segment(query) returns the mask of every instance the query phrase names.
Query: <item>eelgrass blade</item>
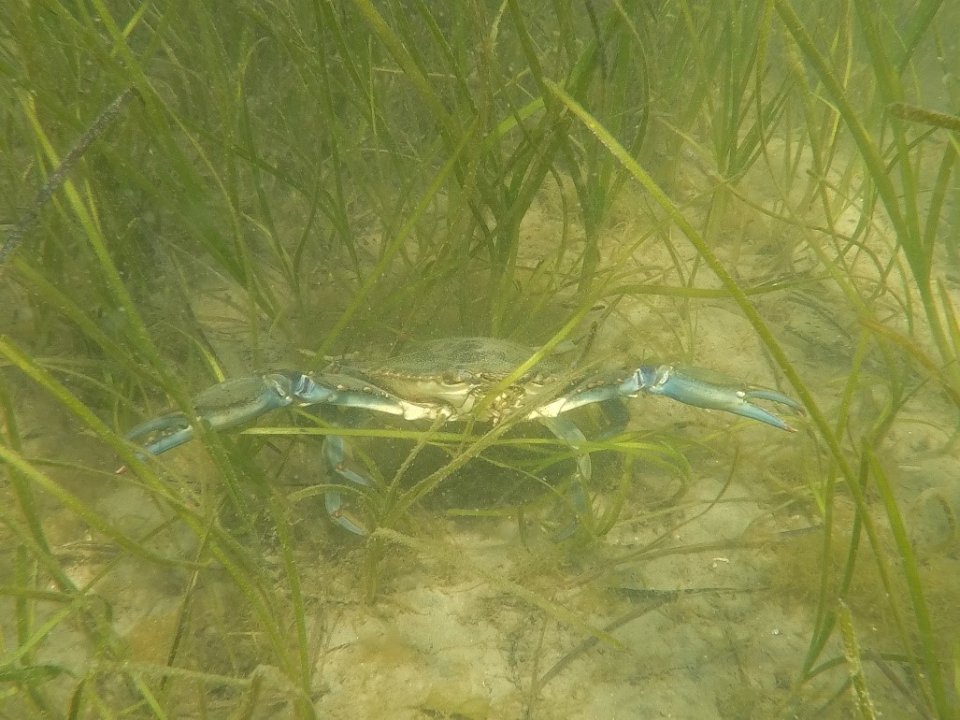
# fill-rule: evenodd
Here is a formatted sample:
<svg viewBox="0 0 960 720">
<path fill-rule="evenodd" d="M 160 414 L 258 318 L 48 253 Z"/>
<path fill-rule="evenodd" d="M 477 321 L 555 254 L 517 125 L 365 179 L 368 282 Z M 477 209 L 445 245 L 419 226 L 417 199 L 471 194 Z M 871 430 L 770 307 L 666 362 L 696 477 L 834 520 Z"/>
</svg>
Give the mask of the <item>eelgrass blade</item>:
<svg viewBox="0 0 960 720">
<path fill-rule="evenodd" d="M 867 130 L 848 94 L 837 78 L 828 60 L 818 49 L 812 37 L 798 16 L 789 0 L 773 0 L 778 12 L 787 29 L 814 69 L 834 103 L 856 144 L 883 204 L 911 270 L 924 307 L 924 312 L 931 332 L 945 363 L 952 363 L 954 359 L 944 332 L 940 316 L 935 306 L 930 283 L 932 255 L 923 248 L 919 217 L 916 206 L 917 188 L 902 127 L 897 122 L 893 127 L 901 174 L 902 191 L 895 187 L 878 146 Z M 902 102 L 902 91 L 899 80 L 878 36 L 876 8 L 864 0 L 855 2 L 873 62 L 879 86 L 887 103 Z M 954 364 L 949 368 L 954 384 L 960 384 L 960 368 Z"/>
<path fill-rule="evenodd" d="M 934 630 L 921 579 L 918 561 L 909 537 L 901 511 L 886 473 L 871 447 L 864 447 L 864 453 L 868 460 L 872 477 L 881 495 L 895 543 L 900 556 L 900 564 L 911 601 L 916 624 L 922 664 L 917 668 L 919 677 L 926 677 L 930 699 L 940 718 L 949 718 L 955 708 L 951 709 L 939 655 L 938 638 Z"/>
<path fill-rule="evenodd" d="M 9 255 L 19 247 L 38 221 L 41 210 L 64 182 L 76 163 L 82 156 L 93 142 L 102 136 L 118 117 L 126 104 L 139 94 L 134 88 L 128 88 L 108 105 L 81 136 L 59 163 L 40 189 L 30 205 L 13 228 L 9 232 L 6 239 L 0 248 L 0 266 L 4 265 Z M 33 97 L 23 99 L 23 103 L 33 103 Z M 33 116 L 32 108 L 28 115 Z"/>
<path fill-rule="evenodd" d="M 856 705 L 862 720 L 877 720 L 878 716 L 869 692 L 866 682 L 859 645 L 853 623 L 852 613 L 846 603 L 841 598 L 838 602 L 838 620 L 841 633 L 843 653 L 846 661 Z"/>
<path fill-rule="evenodd" d="M 441 190 L 445 181 L 454 170 L 459 160 L 459 155 L 472 139 L 475 127 L 469 127 L 461 139 L 455 150 L 434 177 L 430 185 L 420 199 L 417 206 L 391 241 L 375 267 L 371 270 L 362 286 L 356 290 L 348 308 L 342 312 L 333 328 L 327 333 L 323 342 L 313 354 L 309 365 L 315 368 L 320 366 L 324 362 L 324 357 L 339 335 L 351 319 L 364 305 L 368 296 L 380 279 L 385 270 L 401 250 L 423 215 Z"/>
</svg>

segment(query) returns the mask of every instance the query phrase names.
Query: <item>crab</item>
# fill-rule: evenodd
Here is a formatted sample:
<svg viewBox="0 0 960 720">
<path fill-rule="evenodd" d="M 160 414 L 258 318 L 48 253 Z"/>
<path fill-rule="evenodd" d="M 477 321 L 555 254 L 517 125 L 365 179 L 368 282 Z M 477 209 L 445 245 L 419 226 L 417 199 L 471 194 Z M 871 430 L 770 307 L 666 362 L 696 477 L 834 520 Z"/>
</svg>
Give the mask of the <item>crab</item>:
<svg viewBox="0 0 960 720">
<path fill-rule="evenodd" d="M 619 425 L 626 421 L 622 400 L 647 395 L 660 396 L 701 408 L 719 410 L 760 422 L 791 433 L 796 429 L 761 402 L 799 414 L 802 410 L 800 403 L 776 390 L 739 383 L 734 379 L 707 369 L 671 364 L 643 364 L 602 371 L 579 371 L 564 365 L 555 355 L 535 359 L 536 351 L 513 341 L 483 337 L 456 337 L 426 342 L 410 352 L 381 361 L 336 361 L 317 373 L 283 370 L 227 380 L 201 391 L 192 401 L 198 418 L 213 431 L 245 425 L 274 410 L 291 407 L 332 406 L 361 409 L 394 416 L 405 421 L 431 420 L 437 425 L 460 420 L 500 424 L 510 419 L 540 422 L 561 441 L 575 449 L 587 439 L 567 413 L 577 408 L 600 403 Z M 125 436 L 151 455 L 159 455 L 190 441 L 196 433 L 185 413 L 172 412 L 137 425 Z M 351 461 L 348 444 L 337 435 L 328 435 L 323 450 L 330 471 L 346 483 L 364 488 L 373 481 Z M 325 505 L 333 521 L 352 533 L 364 535 L 368 529 L 344 512 L 338 491 L 325 493 Z M 578 452 L 577 471 L 584 482 L 591 478 L 590 454 Z"/>
</svg>

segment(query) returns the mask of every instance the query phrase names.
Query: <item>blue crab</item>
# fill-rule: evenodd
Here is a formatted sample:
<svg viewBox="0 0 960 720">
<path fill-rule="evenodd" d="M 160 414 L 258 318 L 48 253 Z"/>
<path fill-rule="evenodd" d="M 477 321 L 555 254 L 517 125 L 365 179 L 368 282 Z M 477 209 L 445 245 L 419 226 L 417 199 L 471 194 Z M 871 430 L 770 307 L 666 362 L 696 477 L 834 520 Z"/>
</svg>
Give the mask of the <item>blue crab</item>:
<svg viewBox="0 0 960 720">
<path fill-rule="evenodd" d="M 566 413 L 583 406 L 601 402 L 612 418 L 624 420 L 623 400 L 644 394 L 666 397 L 692 406 L 725 411 L 789 432 L 796 430 L 775 413 L 757 404 L 764 401 L 801 413 L 800 403 L 773 389 L 744 385 L 726 376 L 705 369 L 671 364 L 646 364 L 597 372 L 573 371 L 554 357 L 546 357 L 515 378 L 516 370 L 534 356 L 534 350 L 512 341 L 481 337 L 462 337 L 431 341 L 406 354 L 376 362 L 335 362 L 321 372 L 277 371 L 228 380 L 202 391 L 193 401 L 198 417 L 213 431 L 249 423 L 265 413 L 285 407 L 334 406 L 363 409 L 411 421 L 432 419 L 437 425 L 453 421 L 504 422 L 507 418 L 541 422 L 558 438 L 576 448 L 586 437 Z M 194 438 L 194 430 L 184 413 L 175 412 L 144 422 L 128 432 L 127 439 L 140 442 L 147 453 L 157 456 Z M 338 478 L 357 486 L 369 486 L 373 482 L 349 460 L 348 447 L 342 438 L 331 434 L 325 441 L 325 459 Z M 333 491 L 326 494 L 326 508 L 335 522 L 353 533 L 363 534 L 366 529 L 342 511 L 339 494 Z M 580 453 L 577 464 L 580 476 L 585 482 L 591 475 L 589 454 Z"/>
</svg>

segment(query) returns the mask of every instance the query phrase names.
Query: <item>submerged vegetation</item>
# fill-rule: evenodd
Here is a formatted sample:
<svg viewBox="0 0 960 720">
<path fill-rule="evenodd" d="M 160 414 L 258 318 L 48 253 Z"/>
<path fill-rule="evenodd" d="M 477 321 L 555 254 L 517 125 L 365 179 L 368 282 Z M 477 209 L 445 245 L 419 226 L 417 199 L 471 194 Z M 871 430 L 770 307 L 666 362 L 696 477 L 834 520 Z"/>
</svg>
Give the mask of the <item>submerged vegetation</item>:
<svg viewBox="0 0 960 720">
<path fill-rule="evenodd" d="M 960 118 L 960 10 L 944 1 L 521 2 L 273 1 L 234 3 L 228 14 L 209 4 L 34 0 L 0 5 L 0 217 L 6 226 L 0 271 L 0 538 L 0 715 L 7 717 L 369 717 L 394 697 L 397 717 L 590 717 L 651 703 L 680 717 L 956 717 L 960 709 L 960 488 L 956 474 L 960 397 Z M 540 528 L 561 492 L 572 450 L 521 428 L 467 428 L 457 435 L 342 416 L 318 420 L 298 411 L 235 436 L 198 428 L 199 441 L 160 458 L 142 458 L 122 433 L 172 404 L 193 418 L 192 394 L 216 381 L 269 367 L 320 368 L 332 354 L 388 355 L 416 339 L 486 334 L 562 351 L 587 335 L 585 362 L 653 356 L 710 366 L 800 398 L 808 416 L 797 436 L 636 400 L 628 430 L 584 445 L 594 456 L 593 516 L 582 532 L 558 542 Z M 351 538 L 324 519 L 320 436 L 331 432 L 330 422 L 345 429 L 379 483 L 382 525 L 367 538 Z"/>
</svg>

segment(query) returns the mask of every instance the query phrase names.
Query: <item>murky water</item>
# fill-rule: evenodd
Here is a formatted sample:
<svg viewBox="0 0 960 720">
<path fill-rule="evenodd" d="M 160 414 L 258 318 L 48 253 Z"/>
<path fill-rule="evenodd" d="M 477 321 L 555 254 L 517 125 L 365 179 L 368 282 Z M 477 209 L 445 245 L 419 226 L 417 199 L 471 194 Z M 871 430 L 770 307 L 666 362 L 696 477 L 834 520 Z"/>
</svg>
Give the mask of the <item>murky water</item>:
<svg viewBox="0 0 960 720">
<path fill-rule="evenodd" d="M 285 145 L 285 130 L 215 143 L 206 132 L 218 122 L 190 117 L 167 140 L 183 143 L 199 166 L 198 187 L 149 188 L 177 164 L 151 158 L 164 147 L 134 134 L 149 108 L 136 107 L 88 151 L 92 176 L 135 178 L 141 185 L 58 198 L 5 273 L 0 290 L 5 364 L 1 393 L 7 480 L 2 487 L 2 620 L 6 716 L 92 717 L 567 718 L 843 718 L 876 707 L 883 718 L 937 716 L 919 672 L 930 636 L 949 686 L 958 639 L 957 412 L 949 363 L 942 362 L 896 229 L 853 176 L 864 173 L 852 143 L 838 143 L 831 169 L 820 168 L 796 123 L 771 127 L 759 158 L 728 184 L 712 166 L 704 128 L 669 129 L 677 119 L 660 106 L 641 159 L 751 301 L 833 433 L 824 433 L 811 416 L 786 414 L 796 433 L 654 397 L 630 399 L 627 427 L 611 438 L 596 407 L 571 415 L 586 433 L 594 471 L 585 492 L 590 508 L 578 531 L 567 533 L 578 454 L 535 423 L 518 423 L 500 438 L 484 423 L 432 427 L 358 409 L 273 413 L 247 433 L 210 434 L 125 471 L 109 436 L 163 412 L 170 399 L 158 387 L 191 395 L 221 379 L 277 369 L 317 370 L 333 356 L 388 358 L 426 339 L 497 333 L 535 348 L 565 328 L 571 367 L 598 368 L 656 359 L 708 367 L 748 383 L 796 394 L 770 347 L 691 244 L 634 180 L 626 179 L 595 225 L 584 221 L 571 168 L 557 159 L 517 222 L 513 251 L 497 267 L 498 220 L 474 204 L 468 172 L 433 198 L 412 229 L 402 226 L 418 209 L 406 179 L 358 169 L 376 153 L 405 155 L 393 135 L 378 151 L 339 157 L 358 187 L 349 218 L 324 217 L 323 192 L 296 162 L 317 148 Z M 360 537 L 329 521 L 324 496 L 343 480 L 330 470 L 321 441 L 344 427 L 352 466 L 371 477 L 372 488 L 342 487 L 344 506 L 373 530 Z M 150 340 L 144 344 L 89 247 L 56 238 L 91 235 L 78 208 L 85 200 L 102 209 L 105 250 Z M 935 239 L 935 297 L 953 343 L 946 307 L 960 307 L 948 240 Z M 294 122 L 307 108 L 276 109 L 280 99 L 256 73 L 244 111 Z M 954 141 L 931 135 L 919 173 L 924 194 Z M 944 199 L 942 233 L 954 232 L 955 176 Z M 175 78 L 185 69 L 150 65 L 152 83 Z M 336 241 L 338 222 L 351 222 L 354 244 Z M 19 145 L 10 155 L 27 174 L 31 155 Z M 200 235 L 223 232 L 220 257 Z M 863 486 L 846 487 L 842 463 Z M 170 379 L 159 379 L 151 346 Z M 317 169 L 337 159 L 324 148 Z M 425 176 L 439 164 L 424 157 Z"/>
</svg>

